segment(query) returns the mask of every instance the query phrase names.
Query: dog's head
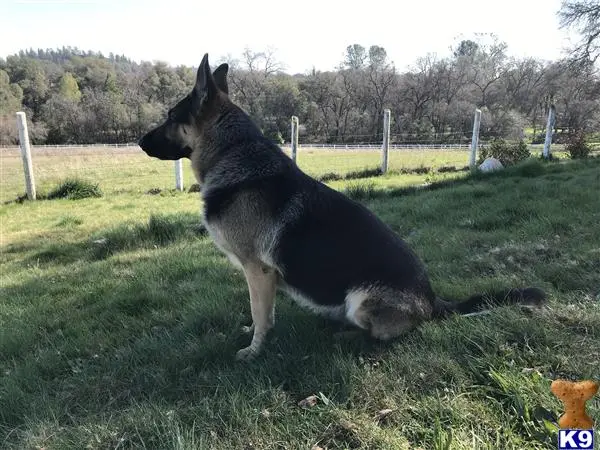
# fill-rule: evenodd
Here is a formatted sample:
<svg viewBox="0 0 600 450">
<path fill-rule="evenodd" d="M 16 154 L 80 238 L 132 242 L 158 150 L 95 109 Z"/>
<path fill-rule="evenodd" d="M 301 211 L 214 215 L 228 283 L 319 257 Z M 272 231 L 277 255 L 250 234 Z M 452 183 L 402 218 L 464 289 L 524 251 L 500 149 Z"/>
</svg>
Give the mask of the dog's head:
<svg viewBox="0 0 600 450">
<path fill-rule="evenodd" d="M 139 140 L 139 145 L 147 155 L 163 160 L 177 160 L 183 158 L 190 158 L 193 151 L 201 145 L 203 129 L 216 119 L 222 110 L 228 95 L 227 75 L 229 67 L 226 63 L 220 65 L 212 73 L 208 61 L 208 54 L 205 54 L 198 69 L 195 85 L 191 92 L 182 99 L 168 111 L 167 119 L 160 125 L 150 131 Z"/>
</svg>

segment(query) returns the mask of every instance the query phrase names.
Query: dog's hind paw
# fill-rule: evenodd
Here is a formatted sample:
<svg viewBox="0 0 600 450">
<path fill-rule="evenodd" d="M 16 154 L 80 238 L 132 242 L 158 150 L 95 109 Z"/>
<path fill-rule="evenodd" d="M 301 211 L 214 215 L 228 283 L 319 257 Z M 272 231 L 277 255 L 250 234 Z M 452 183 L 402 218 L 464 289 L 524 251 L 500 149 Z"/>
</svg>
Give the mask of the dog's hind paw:
<svg viewBox="0 0 600 450">
<path fill-rule="evenodd" d="M 259 351 L 255 347 L 249 346 L 239 350 L 236 354 L 236 360 L 239 361 L 249 361 L 253 359 L 258 355 Z"/>
</svg>

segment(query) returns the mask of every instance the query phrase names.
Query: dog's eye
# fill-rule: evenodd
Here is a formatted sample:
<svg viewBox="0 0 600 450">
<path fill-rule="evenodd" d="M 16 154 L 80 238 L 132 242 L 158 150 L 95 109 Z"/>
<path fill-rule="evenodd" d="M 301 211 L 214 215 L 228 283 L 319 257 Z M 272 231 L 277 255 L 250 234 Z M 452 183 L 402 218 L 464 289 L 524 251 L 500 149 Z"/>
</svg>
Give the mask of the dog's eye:
<svg viewBox="0 0 600 450">
<path fill-rule="evenodd" d="M 187 135 L 187 131 L 185 126 L 180 127 L 182 128 L 183 133 Z"/>
</svg>

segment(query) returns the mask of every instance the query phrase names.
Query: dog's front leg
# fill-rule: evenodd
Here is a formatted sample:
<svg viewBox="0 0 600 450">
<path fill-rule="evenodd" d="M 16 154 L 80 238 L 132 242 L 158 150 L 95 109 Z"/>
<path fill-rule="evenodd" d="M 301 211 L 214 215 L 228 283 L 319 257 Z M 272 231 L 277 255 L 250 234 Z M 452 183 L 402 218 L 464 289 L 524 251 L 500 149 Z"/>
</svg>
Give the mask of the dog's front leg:
<svg viewBox="0 0 600 450">
<path fill-rule="evenodd" d="M 253 323 L 250 328 L 253 332 L 253 337 L 250 346 L 242 349 L 237 352 L 236 359 L 241 360 L 246 360 L 251 359 L 259 353 L 268 332 L 274 326 L 274 306 L 277 283 L 277 275 L 275 271 L 259 263 L 251 262 L 253 263 L 244 264 L 243 268 L 249 290 L 251 306 L 251 311 Z"/>
</svg>

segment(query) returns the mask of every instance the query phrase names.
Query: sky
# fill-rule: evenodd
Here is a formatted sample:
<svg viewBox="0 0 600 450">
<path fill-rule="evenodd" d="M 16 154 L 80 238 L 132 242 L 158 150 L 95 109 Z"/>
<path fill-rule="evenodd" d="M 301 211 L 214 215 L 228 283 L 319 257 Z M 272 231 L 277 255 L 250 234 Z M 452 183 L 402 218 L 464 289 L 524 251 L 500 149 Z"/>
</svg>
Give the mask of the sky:
<svg viewBox="0 0 600 450">
<path fill-rule="evenodd" d="M 560 29 L 557 15 L 562 0 L 410 0 L 358 2 L 353 6 L 350 1 L 328 0 L 277 1 L 272 0 L 0 0 L 0 58 L 28 48 L 55 48 L 65 46 L 124 55 L 136 61 L 164 61 L 172 65 L 197 66 L 206 52 L 212 62 L 231 56 L 238 59 L 246 47 L 254 51 L 273 50 L 287 73 L 305 73 L 314 67 L 318 70 L 332 70 L 342 61 L 347 46 L 356 43 L 364 46 L 377 45 L 384 47 L 391 61 L 400 69 L 409 68 L 418 58 L 430 53 L 443 57 L 450 53 L 450 48 L 464 38 L 472 38 L 475 33 L 494 33 L 508 45 L 508 54 L 519 57 L 529 56 L 549 60 L 560 58 L 569 44 L 569 33 Z"/>
</svg>

